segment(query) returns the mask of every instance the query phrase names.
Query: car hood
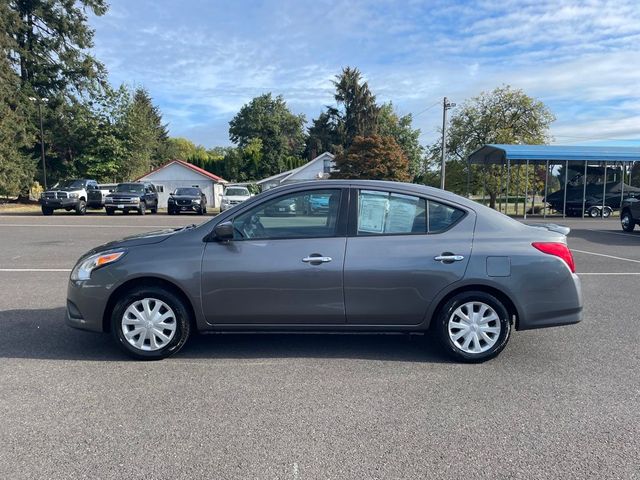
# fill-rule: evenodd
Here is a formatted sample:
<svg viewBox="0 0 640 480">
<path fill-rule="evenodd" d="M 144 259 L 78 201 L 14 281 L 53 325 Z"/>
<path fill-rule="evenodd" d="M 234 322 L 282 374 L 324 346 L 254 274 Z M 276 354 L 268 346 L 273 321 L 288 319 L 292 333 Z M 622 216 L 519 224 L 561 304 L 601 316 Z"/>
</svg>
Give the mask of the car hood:
<svg viewBox="0 0 640 480">
<path fill-rule="evenodd" d="M 121 192 L 113 192 L 106 196 L 109 197 L 117 197 L 115 196 L 122 198 L 133 198 L 140 197 L 141 194 L 140 194 L 125 192 L 119 193 Z"/>
<path fill-rule="evenodd" d="M 170 199 L 179 200 L 199 200 L 200 198 L 199 196 L 183 195 L 174 195 L 170 197 Z"/>
<path fill-rule="evenodd" d="M 152 244 L 156 244 L 165 241 L 170 237 L 184 230 L 182 227 L 175 229 L 165 229 L 128 236 L 122 239 L 106 243 L 91 250 L 88 254 L 98 253 L 98 252 L 120 248 L 124 248 L 135 247 Z"/>
<path fill-rule="evenodd" d="M 235 196 L 231 195 L 233 196 L 223 196 L 222 198 L 226 200 L 235 201 L 244 201 L 250 198 L 250 196 Z"/>
<path fill-rule="evenodd" d="M 83 188 L 55 188 L 51 189 L 45 191 L 47 192 L 78 192 L 83 190 Z"/>
</svg>

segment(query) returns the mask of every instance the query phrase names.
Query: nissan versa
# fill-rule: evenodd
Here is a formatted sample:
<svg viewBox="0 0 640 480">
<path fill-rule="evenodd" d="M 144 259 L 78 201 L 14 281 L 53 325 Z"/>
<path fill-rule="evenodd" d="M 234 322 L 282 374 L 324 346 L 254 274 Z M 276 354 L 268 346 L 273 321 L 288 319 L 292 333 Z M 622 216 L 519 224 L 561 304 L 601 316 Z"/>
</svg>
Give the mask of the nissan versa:
<svg viewBox="0 0 640 480">
<path fill-rule="evenodd" d="M 138 359 L 160 359 L 176 353 L 185 345 L 192 331 L 299 331 L 424 332 L 436 336 L 449 354 L 460 361 L 479 362 L 495 357 L 505 346 L 513 329 L 522 330 L 577 323 L 582 319 L 582 300 L 580 284 L 565 235 L 569 230 L 559 226 L 531 227 L 465 198 L 425 186 L 379 181 L 330 180 L 301 183 L 270 190 L 226 211 L 204 224 L 130 237 L 98 247 L 81 257 L 72 271 L 68 289 L 67 322 L 77 328 L 110 333 L 123 349 Z M 275 206 L 295 204 L 285 216 Z"/>
</svg>

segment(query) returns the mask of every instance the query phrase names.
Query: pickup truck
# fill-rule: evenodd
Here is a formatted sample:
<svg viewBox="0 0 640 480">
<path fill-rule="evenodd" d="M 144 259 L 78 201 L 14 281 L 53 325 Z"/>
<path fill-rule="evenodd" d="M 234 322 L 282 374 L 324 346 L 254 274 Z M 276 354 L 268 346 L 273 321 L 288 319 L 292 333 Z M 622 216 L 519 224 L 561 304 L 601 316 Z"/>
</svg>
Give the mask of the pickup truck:
<svg viewBox="0 0 640 480">
<path fill-rule="evenodd" d="M 624 199 L 621 205 L 621 209 L 620 220 L 622 229 L 627 232 L 632 232 L 635 228 L 636 225 L 640 224 L 640 199 L 634 196 L 629 197 Z"/>
<path fill-rule="evenodd" d="M 105 205 L 105 198 L 116 188 L 117 184 L 112 183 L 110 184 L 99 184 L 96 189 L 92 189 L 88 191 L 88 195 L 87 204 L 88 208 L 102 209 Z"/>
<path fill-rule="evenodd" d="M 43 215 L 52 215 L 54 210 L 61 209 L 68 211 L 74 211 L 78 215 L 85 215 L 87 207 L 88 193 L 93 190 L 97 190 L 98 186 L 96 181 L 91 179 L 75 179 L 58 183 L 52 188 L 42 193 L 40 199 L 41 208 Z"/>
</svg>

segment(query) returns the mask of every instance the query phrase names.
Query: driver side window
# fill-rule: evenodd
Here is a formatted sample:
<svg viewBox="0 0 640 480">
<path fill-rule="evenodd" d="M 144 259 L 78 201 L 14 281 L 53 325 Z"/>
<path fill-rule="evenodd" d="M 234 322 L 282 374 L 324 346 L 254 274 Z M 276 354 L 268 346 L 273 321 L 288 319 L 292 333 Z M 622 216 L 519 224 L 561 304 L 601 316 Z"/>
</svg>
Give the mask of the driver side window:
<svg viewBox="0 0 640 480">
<path fill-rule="evenodd" d="M 238 216 L 234 220 L 235 239 L 239 240 L 248 239 L 277 239 L 330 237 L 336 234 L 341 193 L 341 189 L 324 189 L 320 190 L 310 190 L 283 195 L 268 201 Z"/>
</svg>

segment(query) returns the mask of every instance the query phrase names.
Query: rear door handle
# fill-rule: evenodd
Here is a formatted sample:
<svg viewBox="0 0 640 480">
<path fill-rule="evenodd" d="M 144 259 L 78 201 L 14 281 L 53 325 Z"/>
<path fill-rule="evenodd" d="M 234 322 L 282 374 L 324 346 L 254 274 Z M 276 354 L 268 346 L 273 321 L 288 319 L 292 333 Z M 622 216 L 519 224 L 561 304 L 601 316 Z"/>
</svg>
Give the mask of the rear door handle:
<svg viewBox="0 0 640 480">
<path fill-rule="evenodd" d="M 465 257 L 461 255 L 448 254 L 444 254 L 434 257 L 435 262 L 436 261 L 441 261 L 439 262 L 449 263 L 458 261 L 462 261 Z"/>
<path fill-rule="evenodd" d="M 332 258 L 327 256 L 323 256 L 317 255 L 318 256 L 311 255 L 302 259 L 303 262 L 308 263 L 314 264 L 315 263 L 327 263 L 332 261 Z"/>
</svg>

